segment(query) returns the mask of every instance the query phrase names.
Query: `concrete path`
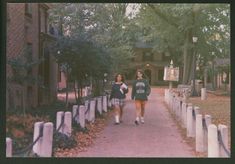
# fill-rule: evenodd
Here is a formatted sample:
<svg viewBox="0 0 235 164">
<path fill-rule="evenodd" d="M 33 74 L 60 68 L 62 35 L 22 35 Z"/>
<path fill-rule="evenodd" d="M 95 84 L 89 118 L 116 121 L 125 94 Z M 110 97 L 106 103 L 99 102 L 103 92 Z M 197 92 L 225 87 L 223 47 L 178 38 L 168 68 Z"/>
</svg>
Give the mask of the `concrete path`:
<svg viewBox="0 0 235 164">
<path fill-rule="evenodd" d="M 170 115 L 165 107 L 163 103 L 164 99 L 163 95 L 159 94 L 160 89 L 152 88 L 152 91 L 149 97 L 149 100 L 146 106 L 145 119 L 145 123 L 137 126 L 134 124 L 135 116 L 135 109 L 134 102 L 130 98 L 130 90 L 127 96 L 127 103 L 124 109 L 123 123 L 119 125 L 114 125 L 114 119 L 110 119 L 108 126 L 103 130 L 99 136 L 95 141 L 94 145 L 88 148 L 86 152 L 80 152 L 77 157 L 194 157 L 193 151 L 183 140 L 179 132 Z"/>
</svg>

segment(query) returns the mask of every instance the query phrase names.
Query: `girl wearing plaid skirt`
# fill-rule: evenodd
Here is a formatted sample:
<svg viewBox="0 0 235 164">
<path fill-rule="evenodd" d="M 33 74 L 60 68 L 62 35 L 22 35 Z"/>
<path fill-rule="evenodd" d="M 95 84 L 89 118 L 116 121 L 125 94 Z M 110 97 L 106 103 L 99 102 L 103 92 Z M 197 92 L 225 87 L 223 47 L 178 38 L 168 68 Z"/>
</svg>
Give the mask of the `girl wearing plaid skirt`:
<svg viewBox="0 0 235 164">
<path fill-rule="evenodd" d="M 124 82 L 124 78 L 122 74 L 117 74 L 115 77 L 115 82 L 112 87 L 110 98 L 111 101 L 115 111 L 115 124 L 118 125 L 121 121 L 122 123 L 123 106 L 124 108 L 125 103 L 124 101 L 126 97 L 126 93 L 128 93 L 128 88 L 126 84 Z"/>
</svg>

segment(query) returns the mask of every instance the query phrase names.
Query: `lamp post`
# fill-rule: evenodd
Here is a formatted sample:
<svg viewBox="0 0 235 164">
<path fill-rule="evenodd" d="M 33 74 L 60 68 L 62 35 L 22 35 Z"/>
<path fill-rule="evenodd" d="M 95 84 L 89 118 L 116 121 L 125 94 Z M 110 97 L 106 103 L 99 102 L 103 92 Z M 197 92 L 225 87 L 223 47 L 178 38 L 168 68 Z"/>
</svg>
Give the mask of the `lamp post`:
<svg viewBox="0 0 235 164">
<path fill-rule="evenodd" d="M 193 40 L 194 49 L 193 54 L 193 82 L 192 95 L 190 96 L 197 96 L 197 93 L 195 87 L 195 80 L 196 66 L 196 56 L 195 45 L 197 42 L 198 41 L 198 37 L 193 36 L 195 37 L 192 38 Z"/>
<path fill-rule="evenodd" d="M 212 52 L 212 89 L 214 92 L 215 88 L 215 83 L 214 70 L 214 58 L 215 52 Z"/>
<path fill-rule="evenodd" d="M 103 86 L 103 92 L 105 95 L 105 84 L 107 81 L 107 75 L 109 74 L 105 73 L 104 73 Z"/>
<path fill-rule="evenodd" d="M 171 60 L 169 68 L 170 68 L 170 76 L 174 76 L 173 63 L 173 61 Z M 169 81 L 169 89 L 172 89 L 173 85 L 173 82 L 171 81 Z"/>
</svg>

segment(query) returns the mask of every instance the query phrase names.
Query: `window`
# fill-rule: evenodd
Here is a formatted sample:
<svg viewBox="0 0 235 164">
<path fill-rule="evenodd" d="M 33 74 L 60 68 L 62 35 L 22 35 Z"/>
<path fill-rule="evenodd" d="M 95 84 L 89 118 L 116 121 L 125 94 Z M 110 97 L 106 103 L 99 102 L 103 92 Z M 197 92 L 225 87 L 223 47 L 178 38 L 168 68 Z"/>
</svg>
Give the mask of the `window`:
<svg viewBox="0 0 235 164">
<path fill-rule="evenodd" d="M 33 56 L 32 43 L 27 43 L 26 50 L 27 58 L 27 62 L 32 62 L 33 60 Z M 28 76 L 29 75 L 32 75 L 32 67 L 30 67 L 27 71 Z"/>
<path fill-rule="evenodd" d="M 149 52 L 144 52 L 143 57 L 143 61 L 152 61 L 153 59 L 153 54 Z"/>
<path fill-rule="evenodd" d="M 30 3 L 26 3 L 25 6 L 25 14 L 28 16 L 32 17 L 32 4 Z"/>
<path fill-rule="evenodd" d="M 32 47 L 32 43 L 27 43 L 26 49 L 27 59 L 28 62 L 32 62 L 33 58 L 33 52 Z"/>
</svg>

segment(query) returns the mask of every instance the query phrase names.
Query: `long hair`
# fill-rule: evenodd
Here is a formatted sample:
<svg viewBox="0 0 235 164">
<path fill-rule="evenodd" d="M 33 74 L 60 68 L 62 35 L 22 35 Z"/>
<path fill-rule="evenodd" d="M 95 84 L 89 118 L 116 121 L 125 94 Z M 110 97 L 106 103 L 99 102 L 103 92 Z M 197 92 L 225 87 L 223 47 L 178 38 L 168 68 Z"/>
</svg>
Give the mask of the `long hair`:
<svg viewBox="0 0 235 164">
<path fill-rule="evenodd" d="M 115 82 L 117 82 L 117 78 L 119 74 L 121 77 L 121 81 L 124 82 L 125 82 L 125 80 L 124 75 L 123 75 L 119 73 L 115 75 Z"/>
<path fill-rule="evenodd" d="M 137 75 L 139 71 L 142 75 L 142 78 L 146 78 L 146 77 L 143 70 L 141 69 L 137 69 L 135 78 L 137 79 L 139 77 Z"/>
</svg>

